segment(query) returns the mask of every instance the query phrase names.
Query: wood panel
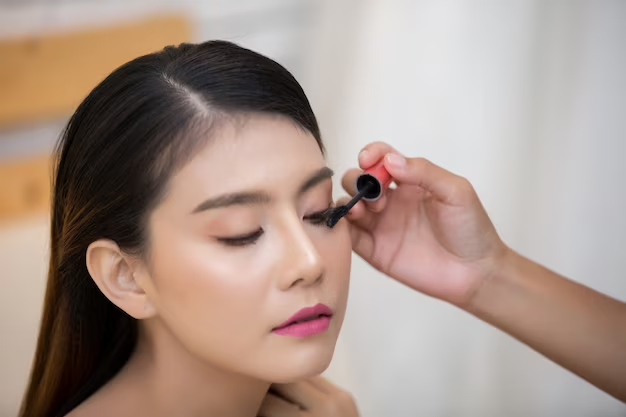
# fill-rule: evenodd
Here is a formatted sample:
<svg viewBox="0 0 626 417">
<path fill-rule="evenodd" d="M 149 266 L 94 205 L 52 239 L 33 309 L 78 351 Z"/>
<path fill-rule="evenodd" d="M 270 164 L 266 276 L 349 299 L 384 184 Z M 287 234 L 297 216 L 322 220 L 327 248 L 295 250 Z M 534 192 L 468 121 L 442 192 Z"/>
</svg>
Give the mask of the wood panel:
<svg viewBox="0 0 626 417">
<path fill-rule="evenodd" d="M 0 127 L 20 124 L 35 120 L 49 119 L 69 115 L 92 88 L 116 67 L 138 56 L 155 51 L 167 45 L 189 41 L 191 37 L 190 22 L 183 16 L 155 16 L 131 23 L 94 29 L 43 36 L 32 39 L 10 39 L 0 40 Z"/>
<path fill-rule="evenodd" d="M 30 158 L 6 161 L 0 165 L 0 223 L 49 210 L 52 166 L 52 158 L 47 155 L 43 155 Z"/>
<path fill-rule="evenodd" d="M 151 16 L 135 22 L 93 29 L 50 35 L 34 39 L 0 39 L 0 128 L 18 128 L 32 122 L 69 116 L 80 102 L 92 88 L 118 66 L 138 56 L 158 50 L 167 45 L 177 44 L 191 40 L 191 26 L 189 20 L 182 15 Z M 43 155 L 17 160 L 0 160 L 0 223 L 49 210 L 51 175 L 51 156 Z"/>
</svg>

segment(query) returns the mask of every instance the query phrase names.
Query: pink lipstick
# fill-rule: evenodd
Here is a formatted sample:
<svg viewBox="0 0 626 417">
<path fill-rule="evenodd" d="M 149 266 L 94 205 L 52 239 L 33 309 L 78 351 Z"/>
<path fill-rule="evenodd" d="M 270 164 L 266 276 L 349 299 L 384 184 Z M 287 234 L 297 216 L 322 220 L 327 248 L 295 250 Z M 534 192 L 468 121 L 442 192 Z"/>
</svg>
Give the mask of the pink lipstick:
<svg viewBox="0 0 626 417">
<path fill-rule="evenodd" d="M 280 335 L 298 337 L 306 337 L 322 333 L 328 329 L 332 315 L 332 310 L 327 306 L 323 304 L 318 304 L 312 307 L 306 308 L 299 311 L 282 324 L 274 328 L 272 332 Z"/>
</svg>

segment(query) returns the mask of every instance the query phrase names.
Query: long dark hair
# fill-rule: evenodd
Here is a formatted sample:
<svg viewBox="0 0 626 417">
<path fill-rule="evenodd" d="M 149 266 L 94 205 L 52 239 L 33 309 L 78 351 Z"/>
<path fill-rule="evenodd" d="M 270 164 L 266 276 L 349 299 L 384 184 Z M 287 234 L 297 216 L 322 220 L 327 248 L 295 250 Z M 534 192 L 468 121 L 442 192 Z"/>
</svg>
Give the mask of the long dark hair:
<svg viewBox="0 0 626 417">
<path fill-rule="evenodd" d="M 137 322 L 110 302 L 99 290 L 86 269 L 86 250 L 91 243 L 101 238 L 113 239 L 126 253 L 145 254 L 147 216 L 159 201 L 172 173 L 190 158 L 213 126 L 225 117 L 262 113 L 282 115 L 312 134 L 324 152 L 316 119 L 302 88 L 286 69 L 267 57 L 225 41 L 212 41 L 199 44 L 183 44 L 137 58 L 115 70 L 87 96 L 70 119 L 57 146 L 51 214 L 51 252 L 45 301 L 33 368 L 20 412 L 21 417 L 64 416 L 112 378 L 128 360 L 136 343 L 138 329 Z"/>
</svg>

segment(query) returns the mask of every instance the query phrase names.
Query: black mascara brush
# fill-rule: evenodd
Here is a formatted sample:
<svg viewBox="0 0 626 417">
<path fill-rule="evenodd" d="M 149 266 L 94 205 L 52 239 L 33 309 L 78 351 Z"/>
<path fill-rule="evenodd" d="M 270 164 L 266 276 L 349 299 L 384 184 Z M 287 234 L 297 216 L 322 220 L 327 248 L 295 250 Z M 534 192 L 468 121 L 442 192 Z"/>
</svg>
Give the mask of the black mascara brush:
<svg viewBox="0 0 626 417">
<path fill-rule="evenodd" d="M 349 210 L 361 199 L 368 201 L 375 201 L 382 197 L 385 190 L 390 184 L 392 180 L 391 176 L 384 166 L 384 161 L 383 159 L 357 177 L 355 183 L 355 187 L 357 193 L 346 205 L 332 209 L 329 213 L 326 223 L 328 227 L 333 228 L 341 218 L 348 214 Z"/>
<path fill-rule="evenodd" d="M 338 222 L 341 218 L 348 214 L 349 210 L 360 200 L 374 187 L 374 183 L 368 183 L 345 205 L 333 209 L 328 218 L 326 223 L 328 227 L 333 228 Z"/>
</svg>

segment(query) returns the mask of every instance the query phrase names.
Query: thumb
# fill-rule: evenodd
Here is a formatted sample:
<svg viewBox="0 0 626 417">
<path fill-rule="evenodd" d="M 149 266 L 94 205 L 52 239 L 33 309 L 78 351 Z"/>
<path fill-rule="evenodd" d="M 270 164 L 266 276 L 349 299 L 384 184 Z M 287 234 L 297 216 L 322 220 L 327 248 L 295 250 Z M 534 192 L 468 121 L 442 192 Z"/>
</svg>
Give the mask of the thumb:
<svg viewBox="0 0 626 417">
<path fill-rule="evenodd" d="M 464 178 L 454 174 L 438 166 L 424 158 L 408 158 L 396 153 L 387 153 L 384 159 L 384 166 L 393 178 L 399 184 L 406 184 L 418 186 L 432 194 L 439 200 L 445 203 L 456 205 L 467 203 L 467 199 L 473 192 L 473 186 Z"/>
</svg>

